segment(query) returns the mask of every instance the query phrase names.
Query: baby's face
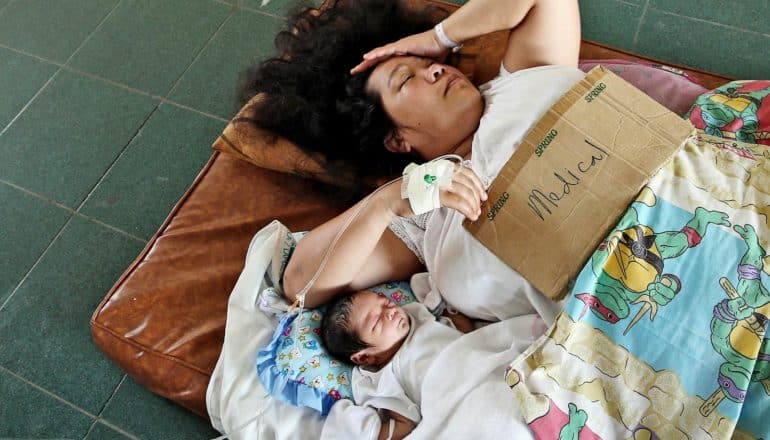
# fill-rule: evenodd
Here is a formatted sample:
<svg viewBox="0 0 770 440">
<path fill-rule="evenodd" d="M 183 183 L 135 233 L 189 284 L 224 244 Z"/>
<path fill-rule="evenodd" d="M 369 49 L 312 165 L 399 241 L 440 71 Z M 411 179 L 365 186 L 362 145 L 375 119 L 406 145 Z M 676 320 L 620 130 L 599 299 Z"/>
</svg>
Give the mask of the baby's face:
<svg viewBox="0 0 770 440">
<path fill-rule="evenodd" d="M 353 299 L 353 311 L 350 318 L 350 323 L 353 329 L 362 341 L 369 344 L 378 351 L 387 351 L 403 340 L 409 332 L 410 326 L 409 317 L 403 309 L 388 299 L 380 296 L 374 292 L 366 290 L 356 294 Z"/>
</svg>

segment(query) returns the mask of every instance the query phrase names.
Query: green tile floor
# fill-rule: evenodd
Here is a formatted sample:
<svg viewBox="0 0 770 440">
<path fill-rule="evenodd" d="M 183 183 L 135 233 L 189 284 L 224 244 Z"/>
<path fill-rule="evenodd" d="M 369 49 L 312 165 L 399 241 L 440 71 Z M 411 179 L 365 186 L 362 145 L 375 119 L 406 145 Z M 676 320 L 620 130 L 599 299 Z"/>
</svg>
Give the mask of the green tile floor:
<svg viewBox="0 0 770 440">
<path fill-rule="evenodd" d="M 273 38 L 288 7 L 288 0 L 273 0 L 263 8 L 259 0 L 0 0 L 0 217 L 4 223 L 0 231 L 0 438 L 137 439 L 207 439 L 217 435 L 204 420 L 144 390 L 103 356 L 90 340 L 89 318 L 99 301 L 152 235 L 211 154 L 209 145 L 235 110 L 234 89 L 240 70 L 271 51 Z M 674 63 L 686 64 L 740 78 L 770 78 L 770 8 L 766 0 L 727 3 L 719 0 L 581 0 L 584 37 Z"/>
</svg>

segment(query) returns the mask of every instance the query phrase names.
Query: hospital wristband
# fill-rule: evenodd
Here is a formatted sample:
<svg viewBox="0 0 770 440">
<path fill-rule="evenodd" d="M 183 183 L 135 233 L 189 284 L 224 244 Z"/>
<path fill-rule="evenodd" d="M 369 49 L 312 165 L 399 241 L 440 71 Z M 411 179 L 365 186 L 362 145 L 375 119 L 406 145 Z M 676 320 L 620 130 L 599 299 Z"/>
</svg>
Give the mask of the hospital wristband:
<svg viewBox="0 0 770 440">
<path fill-rule="evenodd" d="M 434 29 L 439 40 L 442 45 L 447 48 L 452 50 L 452 52 L 457 52 L 462 49 L 463 45 L 454 41 L 447 36 L 443 28 L 443 21 L 435 25 Z"/>
</svg>

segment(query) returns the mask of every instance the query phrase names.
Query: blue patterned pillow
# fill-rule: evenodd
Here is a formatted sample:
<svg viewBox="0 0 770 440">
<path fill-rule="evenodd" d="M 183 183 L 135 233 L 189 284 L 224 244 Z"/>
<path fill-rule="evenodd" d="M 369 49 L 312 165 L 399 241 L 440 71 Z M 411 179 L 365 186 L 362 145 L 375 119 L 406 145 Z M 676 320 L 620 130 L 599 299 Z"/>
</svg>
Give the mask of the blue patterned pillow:
<svg viewBox="0 0 770 440">
<path fill-rule="evenodd" d="M 323 347 L 320 335 L 320 329 L 324 308 L 305 310 L 299 319 L 297 314 L 287 315 L 282 318 L 269 345 L 258 353 L 257 362 L 257 371 L 265 389 L 273 396 L 282 401 L 293 405 L 310 407 L 326 415 L 337 400 L 344 399 L 354 400 L 350 380 L 352 373 L 352 366 L 331 357 Z M 397 282 L 379 285 L 370 289 L 389 298 L 399 306 L 415 301 L 408 282 Z"/>
</svg>

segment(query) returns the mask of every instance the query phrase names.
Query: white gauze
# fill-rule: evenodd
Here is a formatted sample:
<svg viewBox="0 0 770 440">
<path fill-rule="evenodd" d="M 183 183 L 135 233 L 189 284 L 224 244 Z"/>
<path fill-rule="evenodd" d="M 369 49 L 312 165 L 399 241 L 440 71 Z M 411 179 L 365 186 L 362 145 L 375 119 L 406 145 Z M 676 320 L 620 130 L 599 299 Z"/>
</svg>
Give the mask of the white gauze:
<svg viewBox="0 0 770 440">
<path fill-rule="evenodd" d="M 450 186 L 453 179 L 455 164 L 451 160 L 443 159 L 439 159 L 419 165 L 412 163 L 407 166 L 403 172 L 403 179 L 401 187 L 401 197 L 409 199 L 410 205 L 415 215 L 419 215 L 440 207 L 439 190 Z"/>
</svg>

